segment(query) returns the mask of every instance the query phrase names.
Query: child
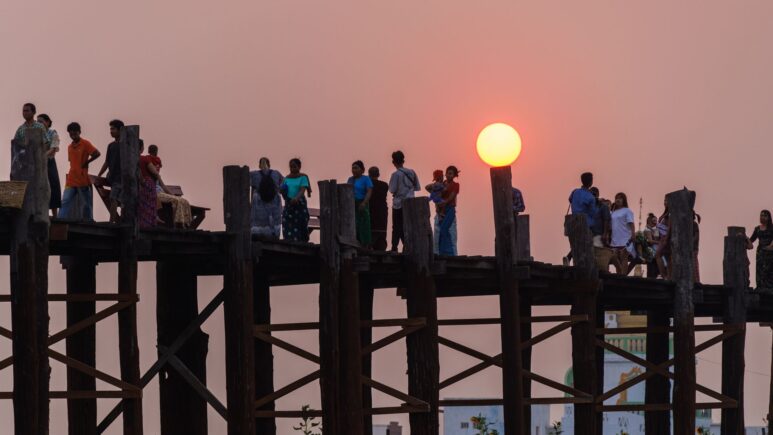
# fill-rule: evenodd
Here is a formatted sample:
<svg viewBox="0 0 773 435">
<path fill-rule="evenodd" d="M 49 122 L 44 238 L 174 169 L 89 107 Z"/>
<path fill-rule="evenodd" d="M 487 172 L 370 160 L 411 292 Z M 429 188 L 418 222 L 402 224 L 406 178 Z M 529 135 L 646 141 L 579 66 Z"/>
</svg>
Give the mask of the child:
<svg viewBox="0 0 773 435">
<path fill-rule="evenodd" d="M 442 194 L 445 189 L 445 185 L 443 181 L 444 175 L 442 170 L 434 170 L 433 173 L 433 182 L 426 186 L 426 190 L 430 193 L 429 197 L 432 202 L 436 204 L 436 212 L 442 220 L 444 213 L 442 207 L 438 204 L 442 202 Z"/>
</svg>

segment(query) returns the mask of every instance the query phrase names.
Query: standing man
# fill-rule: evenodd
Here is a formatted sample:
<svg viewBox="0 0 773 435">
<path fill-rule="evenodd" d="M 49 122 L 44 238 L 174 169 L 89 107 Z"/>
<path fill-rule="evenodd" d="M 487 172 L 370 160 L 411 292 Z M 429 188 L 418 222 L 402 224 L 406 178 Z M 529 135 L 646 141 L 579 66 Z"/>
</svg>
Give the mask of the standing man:
<svg viewBox="0 0 773 435">
<path fill-rule="evenodd" d="M 569 198 L 570 208 L 572 214 L 584 214 L 586 217 L 586 224 L 592 229 L 594 225 L 594 219 L 596 212 L 596 199 L 590 191 L 590 189 L 593 185 L 593 173 L 586 172 L 581 175 L 581 180 L 582 186 L 572 191 Z M 563 265 L 568 266 L 572 256 L 571 251 L 567 256 L 563 258 Z"/>
<path fill-rule="evenodd" d="M 512 186 L 512 191 L 513 211 L 514 219 L 516 219 L 519 214 L 525 211 L 525 204 L 522 193 L 518 188 Z"/>
<path fill-rule="evenodd" d="M 59 213 L 60 218 L 79 220 L 93 221 L 93 199 L 90 180 L 88 174 L 88 164 L 100 157 L 100 152 L 87 140 L 81 137 L 81 127 L 77 122 L 73 122 L 68 125 L 67 130 L 72 142 L 68 147 L 68 159 L 70 167 L 66 177 L 66 183 L 63 195 L 62 206 Z"/>
<path fill-rule="evenodd" d="M 109 122 L 110 135 L 114 140 L 107 146 L 106 158 L 98 174 L 101 177 L 107 169 L 107 184 L 111 187 L 110 194 L 109 210 L 110 216 L 110 222 L 119 223 L 119 218 L 118 209 L 122 192 L 121 177 L 120 145 L 119 141 L 120 131 L 125 125 L 121 120 L 115 119 Z"/>
<path fill-rule="evenodd" d="M 26 149 L 26 145 L 24 142 L 26 128 L 41 129 L 44 144 L 47 148 L 50 142 L 48 138 L 46 127 L 35 120 L 36 106 L 31 103 L 24 103 L 22 113 L 25 122 L 17 128 L 13 140 L 15 144 L 12 148 L 11 152 L 12 156 L 11 167 L 11 173 L 14 173 L 14 165 L 23 165 L 21 158 Z"/>
<path fill-rule="evenodd" d="M 403 199 L 414 198 L 415 194 L 420 188 L 418 177 L 414 171 L 404 167 L 405 155 L 399 150 L 392 153 L 392 162 L 397 170 L 391 174 L 389 185 L 389 190 L 393 195 L 393 212 L 392 227 L 391 252 L 397 252 L 400 241 L 404 239 L 402 205 Z"/>
<path fill-rule="evenodd" d="M 368 174 L 373 184 L 372 192 L 369 204 L 370 208 L 371 230 L 373 239 L 372 244 L 373 249 L 379 251 L 386 251 L 387 247 L 387 227 L 388 215 L 387 194 L 389 191 L 389 185 L 385 182 L 379 180 L 380 174 L 380 169 L 374 166 L 369 168 Z"/>
</svg>

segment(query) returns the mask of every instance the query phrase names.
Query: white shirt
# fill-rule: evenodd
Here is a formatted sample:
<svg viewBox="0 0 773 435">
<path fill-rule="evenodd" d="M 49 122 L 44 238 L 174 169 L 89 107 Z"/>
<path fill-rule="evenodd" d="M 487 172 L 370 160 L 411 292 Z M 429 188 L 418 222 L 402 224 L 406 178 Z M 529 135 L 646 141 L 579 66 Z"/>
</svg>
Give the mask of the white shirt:
<svg viewBox="0 0 773 435">
<path fill-rule="evenodd" d="M 414 192 L 419 190 L 420 186 L 418 178 L 416 174 L 413 170 L 406 168 L 398 168 L 391 176 L 389 184 L 389 190 L 393 195 L 393 209 L 402 209 L 402 200 L 409 198 L 414 198 Z"/>
<path fill-rule="evenodd" d="M 611 247 L 625 247 L 632 237 L 630 225 L 634 223 L 634 213 L 628 208 L 623 208 L 615 210 L 611 214 Z"/>
</svg>

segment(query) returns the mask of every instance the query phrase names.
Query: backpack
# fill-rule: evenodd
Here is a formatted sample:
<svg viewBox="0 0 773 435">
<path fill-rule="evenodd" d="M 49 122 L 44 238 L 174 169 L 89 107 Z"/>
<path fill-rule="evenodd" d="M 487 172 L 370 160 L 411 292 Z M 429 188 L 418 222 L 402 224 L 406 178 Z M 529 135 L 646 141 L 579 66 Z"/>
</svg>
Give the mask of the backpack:
<svg viewBox="0 0 773 435">
<path fill-rule="evenodd" d="M 270 203 L 276 198 L 277 194 L 277 190 L 276 185 L 272 177 L 272 170 L 267 173 L 261 173 L 262 177 L 257 190 L 260 198 L 263 202 Z"/>
</svg>

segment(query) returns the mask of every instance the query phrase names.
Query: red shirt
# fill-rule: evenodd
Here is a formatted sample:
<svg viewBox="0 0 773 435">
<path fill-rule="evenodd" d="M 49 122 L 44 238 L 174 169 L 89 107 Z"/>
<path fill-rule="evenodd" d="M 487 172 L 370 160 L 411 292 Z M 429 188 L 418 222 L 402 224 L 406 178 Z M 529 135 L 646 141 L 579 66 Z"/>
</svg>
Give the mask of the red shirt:
<svg viewBox="0 0 773 435">
<path fill-rule="evenodd" d="M 441 198 L 445 201 L 451 196 L 451 192 L 456 194 L 453 199 L 446 204 L 455 207 L 457 204 L 457 199 L 460 189 L 459 183 L 452 181 L 445 181 L 445 188 L 442 193 Z"/>
<path fill-rule="evenodd" d="M 152 163 L 159 171 L 161 167 L 161 161 L 159 157 L 150 155 L 142 155 L 139 159 L 139 163 L 141 174 L 144 179 L 153 179 L 151 173 L 147 170 L 148 164 Z"/>
</svg>

